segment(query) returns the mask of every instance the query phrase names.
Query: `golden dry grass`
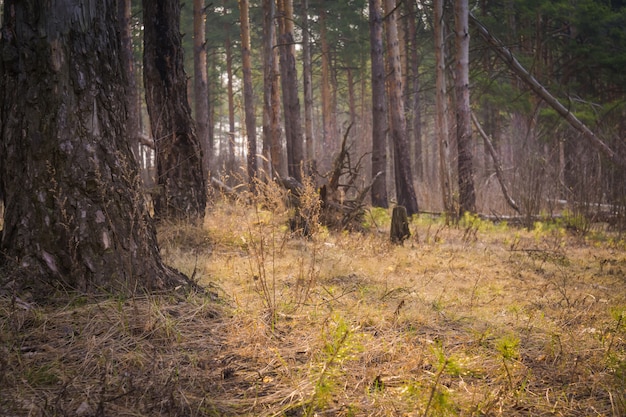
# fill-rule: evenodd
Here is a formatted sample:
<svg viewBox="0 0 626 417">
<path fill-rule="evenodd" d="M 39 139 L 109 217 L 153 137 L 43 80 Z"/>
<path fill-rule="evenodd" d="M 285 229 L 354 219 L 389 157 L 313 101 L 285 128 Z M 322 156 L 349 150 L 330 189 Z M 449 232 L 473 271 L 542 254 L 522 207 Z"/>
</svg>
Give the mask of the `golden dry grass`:
<svg viewBox="0 0 626 417">
<path fill-rule="evenodd" d="M 132 299 L 76 297 L 63 306 L 36 306 L 7 298 L 0 300 L 0 415 L 233 416 L 616 416 L 626 415 L 626 253 L 624 243 L 604 232 L 587 239 L 568 234 L 563 227 L 541 224 L 531 231 L 498 226 L 469 217 L 456 226 L 446 226 L 441 220 L 420 216 L 411 223 L 413 237 L 401 246 L 389 244 L 387 213 L 372 211 L 377 224 L 362 234 L 335 233 L 316 228 L 311 239 L 292 237 L 286 227 L 289 211 L 276 200 L 251 204 L 221 202 L 212 208 L 203 228 L 173 224 L 159 230 L 162 250 L 168 262 L 199 281 L 210 293 L 151 295 Z"/>
</svg>

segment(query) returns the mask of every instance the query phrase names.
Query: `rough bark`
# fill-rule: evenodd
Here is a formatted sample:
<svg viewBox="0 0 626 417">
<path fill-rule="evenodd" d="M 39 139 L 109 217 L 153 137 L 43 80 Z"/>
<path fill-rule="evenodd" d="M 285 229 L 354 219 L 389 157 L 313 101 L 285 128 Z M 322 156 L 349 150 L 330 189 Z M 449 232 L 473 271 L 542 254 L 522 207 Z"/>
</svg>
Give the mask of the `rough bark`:
<svg viewBox="0 0 626 417">
<path fill-rule="evenodd" d="M 276 13 L 274 0 L 263 0 L 264 21 L 263 25 L 264 51 L 264 110 L 263 114 L 264 155 L 271 164 L 271 169 L 268 165 L 268 172 L 271 178 L 276 174 L 280 177 L 287 176 L 287 171 L 284 162 L 284 155 L 282 141 L 282 133 L 280 125 L 280 94 L 278 80 L 279 76 L 278 59 L 275 46 L 276 42 L 276 33 L 274 21 Z"/>
<path fill-rule="evenodd" d="M 458 169 L 459 204 L 459 216 L 467 212 L 474 213 L 476 209 L 476 200 L 474 184 L 474 175 L 472 151 L 472 131 L 470 111 L 469 60 L 469 47 L 470 37 L 468 25 L 468 0 L 455 0 L 454 7 L 455 13 L 455 40 L 456 52 L 455 75 L 456 110 L 457 131 Z"/>
<path fill-rule="evenodd" d="M 7 0 L 5 4 L 5 19 L 0 47 L 3 59 L 0 63 L 0 168 L 1 188 L 6 200 L 0 262 L 4 268 L 18 267 L 6 276 L 18 286 L 27 287 L 34 296 L 50 296 L 52 287 L 85 292 L 111 291 L 130 293 L 145 289 L 162 289 L 185 282 L 184 276 L 163 265 L 159 255 L 154 226 L 139 191 L 140 183 L 137 163 L 131 152 L 129 134 L 126 130 L 125 74 L 122 68 L 120 42 L 116 3 L 111 0 L 86 0 L 70 2 L 51 2 L 40 0 Z"/>
<path fill-rule="evenodd" d="M 211 141 L 209 137 L 210 132 L 209 125 L 209 102 L 207 58 L 205 32 L 206 23 L 205 0 L 193 0 L 193 19 L 194 83 L 194 105 L 197 137 L 203 152 L 203 176 L 205 180 L 208 178 L 212 153 Z"/>
<path fill-rule="evenodd" d="M 409 216 L 418 212 L 418 204 L 412 181 L 413 179 L 410 161 L 406 119 L 404 109 L 404 103 L 402 97 L 402 79 L 396 17 L 395 4 L 394 0 L 384 0 L 385 10 L 388 14 L 385 29 L 387 44 L 387 54 L 390 66 L 392 70 L 389 81 L 389 109 L 391 121 L 391 133 L 394 150 L 394 158 L 396 193 L 398 204 L 405 207 Z"/>
<path fill-rule="evenodd" d="M 248 12 L 249 8 L 248 4 L 248 0 L 239 0 L 241 38 L 242 44 L 241 44 L 244 99 L 245 120 L 247 141 L 247 170 L 249 183 L 252 187 L 257 176 L 257 157 L 256 134 L 256 122 L 254 98 L 254 94 L 252 82 L 252 68 L 250 52 L 250 28 Z"/>
<path fill-rule="evenodd" d="M 181 37 L 179 29 L 180 13 L 180 5 L 178 0 L 143 0 L 144 26 L 144 80 L 147 108 L 150 117 L 152 133 L 155 140 L 157 171 L 157 192 L 153 195 L 155 216 L 159 219 L 200 219 L 204 217 L 206 202 L 206 182 L 202 172 L 202 151 L 196 135 L 187 96 L 187 78 L 184 70 Z"/>
<path fill-rule="evenodd" d="M 513 54 L 500 40 L 496 38 L 488 31 L 484 25 L 470 13 L 469 18 L 470 22 L 477 28 L 479 34 L 487 43 L 518 77 L 522 81 L 528 85 L 532 90 L 536 94 L 550 106 L 587 140 L 594 148 L 603 154 L 616 165 L 626 169 L 626 158 L 613 150 L 571 112 L 538 81 L 533 75 L 529 73 Z"/>
<path fill-rule="evenodd" d="M 303 147 L 300 106 L 298 94 L 297 73 L 295 59 L 295 49 L 292 0 L 278 0 L 279 39 L 281 82 L 283 101 L 284 116 L 288 166 L 288 175 L 302 182 Z"/>
<path fill-rule="evenodd" d="M 388 208 L 388 201 L 386 183 L 387 160 L 386 151 L 386 134 L 387 128 L 385 86 L 385 71 L 383 51 L 383 25 L 381 11 L 381 0 L 369 0 L 370 51 L 371 59 L 372 117 L 372 153 L 371 157 L 372 171 L 372 179 L 378 175 L 378 179 L 373 183 L 371 191 L 372 206 Z"/>
</svg>

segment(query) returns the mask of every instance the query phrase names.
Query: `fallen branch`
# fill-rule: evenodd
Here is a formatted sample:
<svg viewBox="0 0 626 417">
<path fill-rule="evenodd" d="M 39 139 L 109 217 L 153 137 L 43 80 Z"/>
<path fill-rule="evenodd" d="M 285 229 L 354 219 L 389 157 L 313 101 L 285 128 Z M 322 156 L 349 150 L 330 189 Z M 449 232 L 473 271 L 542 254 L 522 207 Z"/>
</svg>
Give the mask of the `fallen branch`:
<svg viewBox="0 0 626 417">
<path fill-rule="evenodd" d="M 496 173 L 496 177 L 500 185 L 503 194 L 509 206 L 514 209 L 517 213 L 522 214 L 517 204 L 510 195 L 507 188 L 504 178 L 501 165 L 498 157 L 494 147 L 490 139 L 486 133 L 482 128 L 474 113 L 475 112 L 471 112 L 471 117 L 474 124 L 480 135 L 483 139 L 493 160 Z"/>
<path fill-rule="evenodd" d="M 538 81 L 523 66 L 515 57 L 511 51 L 498 39 L 491 35 L 484 25 L 470 13 L 469 18 L 470 22 L 477 28 L 479 34 L 487 43 L 520 79 L 524 82 L 540 97 L 560 115 L 575 129 L 581 133 L 591 144 L 594 147 L 601 152 L 614 163 L 622 168 L 626 168 L 626 160 L 614 151 L 605 143 L 599 138 L 583 123 L 572 113 Z"/>
</svg>

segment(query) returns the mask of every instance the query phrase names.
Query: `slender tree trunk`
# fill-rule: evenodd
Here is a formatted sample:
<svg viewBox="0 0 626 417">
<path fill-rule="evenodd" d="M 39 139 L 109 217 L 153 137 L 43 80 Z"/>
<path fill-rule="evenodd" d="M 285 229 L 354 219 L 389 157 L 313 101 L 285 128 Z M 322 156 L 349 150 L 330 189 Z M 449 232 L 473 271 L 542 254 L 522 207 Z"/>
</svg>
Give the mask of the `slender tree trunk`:
<svg viewBox="0 0 626 417">
<path fill-rule="evenodd" d="M 5 196 L 4 226 L 0 244 L 0 266 L 4 272 L 16 267 L 10 274 L 33 296 L 46 300 L 57 290 L 88 292 L 121 292 L 129 294 L 146 289 L 163 289 L 186 282 L 183 275 L 163 265 L 157 245 L 155 230 L 140 191 L 140 180 L 137 161 L 132 155 L 127 127 L 125 90 L 127 81 L 123 66 L 116 4 L 113 0 L 77 1 L 72 3 L 37 0 L 5 0 L 5 17 L 0 44 L 0 170 L 0 192 Z"/>
<path fill-rule="evenodd" d="M 302 46 L 303 76 L 304 98 L 304 110 L 306 154 L 307 168 L 307 173 L 311 176 L 316 168 L 316 162 L 315 147 L 313 135 L 313 103 L 312 80 L 311 48 L 310 44 L 308 12 L 309 8 L 308 4 L 308 0 L 302 0 L 301 4 Z"/>
<path fill-rule="evenodd" d="M 302 182 L 303 147 L 300 108 L 298 93 L 297 73 L 295 61 L 295 50 L 292 0 L 279 0 L 278 4 L 280 36 L 279 38 L 280 52 L 281 82 L 283 97 L 283 101 L 288 162 L 288 174 L 297 180 Z"/>
<path fill-rule="evenodd" d="M 392 72 L 389 82 L 389 109 L 391 117 L 391 130 L 393 143 L 395 174 L 396 193 L 398 204 L 405 207 L 409 216 L 418 212 L 417 200 L 413 185 L 413 178 L 411 170 L 405 113 L 404 112 L 404 103 L 402 97 L 402 79 L 396 21 L 395 0 L 385 0 L 385 10 L 388 14 L 388 19 L 385 26 L 389 62 Z"/>
<path fill-rule="evenodd" d="M 282 141 L 282 133 L 280 125 L 280 91 L 278 82 L 280 73 L 278 65 L 279 63 L 275 46 L 276 42 L 276 26 L 274 22 L 276 14 L 276 9 L 274 0 L 263 0 L 264 20 L 263 28 L 264 38 L 264 124 L 263 128 L 264 134 L 264 154 L 271 163 L 270 177 L 273 177 L 276 173 L 280 177 L 287 175 L 287 170 L 284 163 L 284 155 Z"/>
<path fill-rule="evenodd" d="M 474 175 L 472 151 L 472 126 L 470 110 L 469 67 L 469 47 L 470 37 L 468 25 L 468 0 L 455 0 L 455 32 L 456 55 L 455 80 L 457 135 L 458 163 L 459 207 L 459 214 L 462 215 L 466 212 L 474 213 L 476 209 L 476 199 L 474 185 Z"/>
<path fill-rule="evenodd" d="M 138 161 L 140 158 L 140 142 L 139 137 L 140 133 L 140 125 L 139 121 L 140 115 L 139 100 L 136 83 L 133 52 L 131 24 L 131 0 L 119 0 L 118 5 L 118 16 L 120 28 L 121 52 L 122 67 L 127 81 L 126 86 L 126 106 L 128 110 L 127 130 L 133 151 L 133 153 Z"/>
<path fill-rule="evenodd" d="M 369 0 L 370 51 L 371 59 L 372 118 L 372 154 L 371 158 L 372 170 L 372 178 L 379 177 L 373 184 L 371 190 L 372 206 L 387 208 L 388 204 L 386 172 L 387 159 L 386 152 L 387 111 L 385 91 L 385 70 L 383 52 L 383 24 L 381 12 L 381 0 Z"/>
<path fill-rule="evenodd" d="M 207 57 L 205 34 L 206 19 L 205 6 L 205 0 L 193 0 L 194 23 L 194 35 L 193 39 L 194 49 L 194 94 L 195 116 L 197 131 L 197 137 L 203 151 L 203 177 L 207 180 L 210 167 L 210 162 L 212 158 L 212 147 L 208 146 L 211 142 L 209 136 L 209 124 L 210 120 L 209 113 L 209 94 L 208 90 Z"/>
<path fill-rule="evenodd" d="M 332 156 L 337 149 L 336 119 L 335 108 L 333 104 L 332 90 L 330 46 L 327 39 L 326 16 L 326 12 L 322 3 L 319 15 L 321 56 L 321 99 L 323 132 L 323 150 L 320 163 L 320 169 L 324 172 L 328 171 L 331 166 Z"/>
<path fill-rule="evenodd" d="M 235 173 L 235 115 L 234 92 L 234 85 L 233 64 L 232 66 L 233 57 L 232 46 L 230 37 L 228 24 L 225 25 L 225 43 L 226 65 L 227 77 L 228 113 L 229 129 L 227 133 L 228 143 L 228 152 L 226 164 L 226 172 L 229 176 Z"/>
<path fill-rule="evenodd" d="M 407 97 L 412 97 L 410 112 L 412 124 L 412 130 L 413 157 L 416 176 L 420 180 L 424 180 L 424 164 L 422 138 L 422 130 L 420 88 L 419 61 L 417 39 L 417 26 L 416 22 L 418 18 L 416 14 L 415 0 L 407 0 L 405 3 L 407 12 L 408 32 L 408 55 L 410 74 L 409 80 L 411 81 L 407 89 Z"/>
<path fill-rule="evenodd" d="M 452 195 L 452 191 L 449 140 L 449 131 L 447 109 L 447 87 L 445 69 L 445 41 L 443 19 L 443 0 L 434 0 L 434 22 L 435 44 L 436 78 L 436 112 L 435 127 L 439 150 L 439 170 L 444 211 L 449 214 L 455 213 Z"/>
<path fill-rule="evenodd" d="M 256 123 L 254 99 L 254 94 L 252 82 L 252 73 L 250 51 L 250 32 L 248 11 L 249 9 L 248 0 L 239 0 L 240 21 L 242 48 L 242 60 L 244 96 L 245 119 L 247 138 L 247 171 L 250 184 L 253 185 L 253 182 L 257 175 Z"/>
</svg>

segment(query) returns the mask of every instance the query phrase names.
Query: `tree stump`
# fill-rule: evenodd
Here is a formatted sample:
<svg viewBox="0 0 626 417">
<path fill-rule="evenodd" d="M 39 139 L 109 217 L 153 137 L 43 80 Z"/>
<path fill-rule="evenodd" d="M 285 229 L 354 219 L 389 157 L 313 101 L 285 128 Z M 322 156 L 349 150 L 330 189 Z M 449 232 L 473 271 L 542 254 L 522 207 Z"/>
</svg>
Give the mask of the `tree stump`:
<svg viewBox="0 0 626 417">
<path fill-rule="evenodd" d="M 396 244 L 402 244 L 404 240 L 410 237 L 409 223 L 406 208 L 403 206 L 397 206 L 393 208 L 390 235 L 391 241 Z"/>
</svg>

